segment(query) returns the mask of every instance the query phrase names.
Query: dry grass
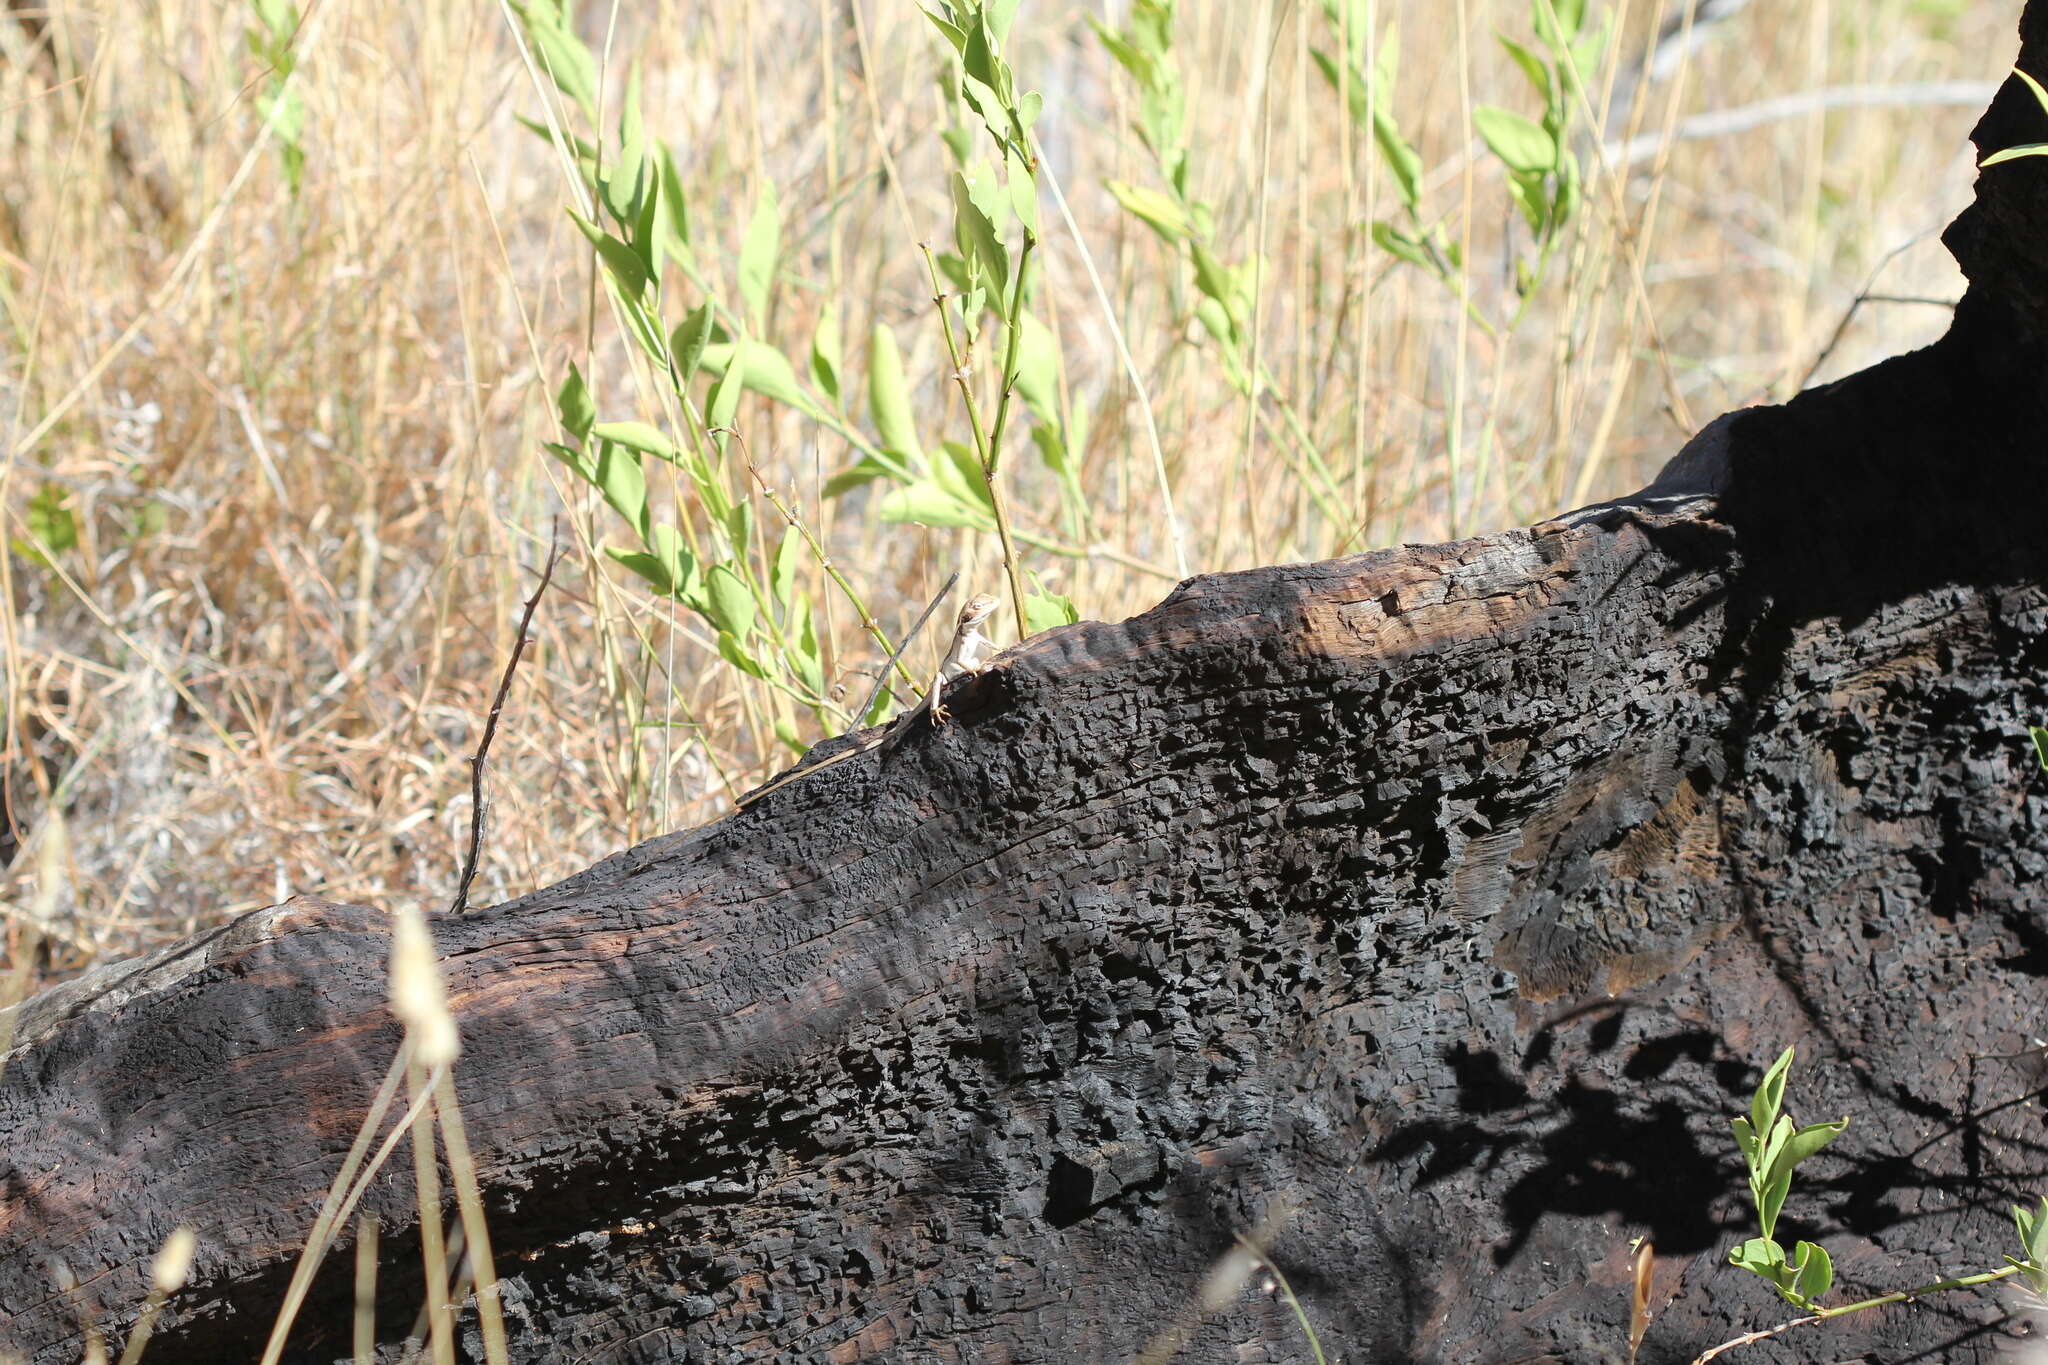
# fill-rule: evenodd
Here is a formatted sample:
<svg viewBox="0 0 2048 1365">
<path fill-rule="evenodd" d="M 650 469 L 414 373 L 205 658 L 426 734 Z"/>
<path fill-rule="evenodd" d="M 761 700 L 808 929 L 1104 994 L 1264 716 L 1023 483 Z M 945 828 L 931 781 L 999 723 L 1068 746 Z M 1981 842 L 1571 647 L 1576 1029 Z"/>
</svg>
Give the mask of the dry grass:
<svg viewBox="0 0 2048 1365">
<path fill-rule="evenodd" d="M 294 196 L 274 146 L 256 147 L 267 69 L 248 53 L 245 8 L 149 0 L 18 12 L 0 22 L 0 311 L 0 501 L 18 538 L 39 492 L 62 490 L 81 537 L 52 570 L 16 553 L 5 562 L 6 949 L 45 938 L 52 972 L 135 951 L 293 892 L 375 902 L 451 891 L 469 818 L 465 764 L 557 512 L 577 549 L 547 600 L 493 754 L 497 799 L 478 903 L 544 884 L 638 838 L 717 817 L 735 789 L 788 758 L 707 640 L 592 551 L 614 528 L 538 447 L 554 433 L 549 396 L 573 359 L 627 417 L 628 369 L 550 150 L 513 121 L 540 108 L 497 7 L 320 3 L 300 33 L 304 176 Z M 1969 197 L 1968 107 L 1846 109 L 1683 144 L 1594 190 L 1566 272 L 1508 341 L 1466 326 L 1437 284 L 1378 255 L 1351 226 L 1386 194 L 1382 174 L 1302 55 L 1328 31 L 1315 5 L 1187 3 L 1180 23 L 1197 126 L 1195 176 L 1237 258 L 1262 248 L 1261 354 L 1347 490 L 1353 525 L 1328 525 L 1188 326 L 1189 282 L 1101 189 L 1103 178 L 1152 179 L 1124 124 L 1129 90 L 1073 8 L 1027 5 L 1011 55 L 1025 84 L 1047 96 L 1042 132 L 1147 378 L 1195 568 L 1224 569 L 1503 527 L 1639 485 L 1695 423 L 1794 388 L 1881 256 L 1916 237 L 1879 283 L 1883 293 L 1954 298 L 1961 284 L 1932 235 Z M 860 0 L 876 71 L 864 84 L 846 0 L 585 9 L 581 24 L 620 90 L 627 53 L 644 62 L 649 120 L 678 151 L 707 269 L 728 282 L 753 193 L 770 176 L 784 203 L 786 257 L 768 338 L 800 356 L 823 309 L 857 338 L 878 318 L 898 326 L 928 433 L 958 432 L 915 242 L 947 230 L 931 37 L 913 7 Z M 2012 55 L 2016 5 L 1822 0 L 1745 9 L 1641 104 L 1648 132 L 1669 117 L 1834 84 L 2001 78 Z M 1144 440 L 1071 238 L 1047 231 L 1044 296 L 1065 343 L 1067 386 L 1097 414 L 1085 468 L 1103 554 L 1031 561 L 1089 617 L 1114 618 L 1153 603 L 1170 584 L 1133 564 L 1171 565 Z M 1466 100 L 1524 103 L 1489 32 L 1526 30 L 1526 4 L 1381 0 L 1401 21 L 1405 59 L 1395 106 L 1430 167 L 1430 207 L 1471 237 L 1472 290 L 1497 311 L 1504 204 L 1491 162 L 1469 160 Z M 818 428 L 751 398 L 740 416 L 753 455 L 827 533 L 843 566 L 893 627 L 959 562 L 977 585 L 997 582 L 994 537 L 875 523 L 856 502 L 821 505 L 817 488 L 847 452 Z M 1823 376 L 1938 335 L 1942 308 L 1867 306 Z M 66 892 L 47 916 L 26 909 L 43 818 L 55 800 L 72 833 Z M 1012 454 L 1013 492 L 1027 524 L 1055 526 L 1053 483 L 1028 454 Z M 832 656 L 843 678 L 875 664 L 838 601 Z M 1624 52 L 1639 53 L 1653 18 L 1643 0 L 1626 17 Z"/>
</svg>

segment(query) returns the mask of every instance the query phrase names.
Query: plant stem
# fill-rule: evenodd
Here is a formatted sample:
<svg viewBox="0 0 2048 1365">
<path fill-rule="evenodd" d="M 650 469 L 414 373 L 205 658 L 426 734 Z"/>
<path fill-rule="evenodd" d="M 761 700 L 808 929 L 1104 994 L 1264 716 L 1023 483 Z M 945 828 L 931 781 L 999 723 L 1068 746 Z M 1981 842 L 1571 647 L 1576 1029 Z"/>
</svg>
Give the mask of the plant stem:
<svg viewBox="0 0 2048 1365">
<path fill-rule="evenodd" d="M 1001 373 L 1001 385 L 987 448 L 982 452 L 984 477 L 1002 546 L 1019 639 L 1027 633 L 1023 584 L 1005 506 L 997 481 L 1003 437 L 1015 387 L 1022 329 L 1022 315 L 1028 268 L 1036 241 L 1035 234 L 1027 231 L 1019 254 L 1013 295 L 1007 317 L 1008 337 Z"/>
<path fill-rule="evenodd" d="M 749 473 L 772 506 L 803 538 L 820 567 L 858 613 L 861 627 L 883 651 L 886 657 L 895 655 L 896 651 L 856 590 L 838 569 L 835 563 L 804 521 L 778 497 L 747 454 L 743 444 L 742 449 Z M 898 658 L 896 669 L 906 684 L 916 686 L 916 680 Z"/>
<path fill-rule="evenodd" d="M 992 473 L 991 446 L 972 387 L 969 361 L 960 348 L 946 306 L 946 297 L 929 244 L 920 243 L 933 289 L 932 301 L 938 312 L 954 380 L 962 395 L 975 448 L 982 467 L 1011 585 L 1020 636 L 1024 627 L 1023 600 L 1010 531 L 1002 502 L 997 498 Z"/>
<path fill-rule="evenodd" d="M 1690 1365 L 1702 1365 L 1735 1348 L 1754 1343 L 1794 1328 L 1859 1311 L 1911 1300 L 1939 1291 L 1978 1286 L 2008 1277 L 2028 1267 L 2017 1265 L 2009 1265 L 1998 1270 L 1943 1280 L 1847 1305 L 1832 1307 L 1815 1307 L 1809 1316 L 1794 1319 L 1770 1328 L 1751 1332 L 1722 1343 L 1694 1358 Z"/>
<path fill-rule="evenodd" d="M 1966 1276 L 1945 1279 L 1925 1285 L 1850 1304 L 1833 1307 L 1815 1307 L 1816 1316 L 1824 1319 L 1913 1299 L 1932 1293 L 1987 1284 L 2009 1277 L 2025 1267 L 2018 1265 L 2009 1265 L 1999 1269 Z"/>
</svg>

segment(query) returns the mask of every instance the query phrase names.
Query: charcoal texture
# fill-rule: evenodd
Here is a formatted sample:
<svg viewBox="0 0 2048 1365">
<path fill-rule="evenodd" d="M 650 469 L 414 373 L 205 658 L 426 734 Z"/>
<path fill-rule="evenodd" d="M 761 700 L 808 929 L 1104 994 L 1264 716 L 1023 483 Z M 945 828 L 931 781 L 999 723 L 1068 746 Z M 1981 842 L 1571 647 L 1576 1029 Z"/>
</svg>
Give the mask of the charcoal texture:
<svg viewBox="0 0 2048 1365">
<path fill-rule="evenodd" d="M 456 1080 L 482 1171 L 518 1361 L 1113 1361 L 1168 1340 L 1191 1362 L 1308 1360 L 1294 1312 L 1258 1280 L 1204 1313 L 1198 1289 L 1240 1232 L 1257 1233 L 1328 1350 L 1349 1362 L 1588 1362 L 1626 1359 L 1631 1236 L 1648 1235 L 1659 1257 L 1645 1362 L 1676 1362 L 1793 1314 L 1725 1257 L 1753 1229 L 1728 1123 L 1779 1048 L 1799 1046 L 1791 1103 L 1802 1121 L 1851 1116 L 1847 1135 L 1805 1167 L 1778 1235 L 1825 1242 L 1847 1292 L 1884 1292 L 2014 1251 L 2007 1204 L 2044 1193 L 2040 999 L 2048 972 L 2048 791 L 2025 730 L 2048 719 L 2048 159 L 1994 167 L 1947 239 L 1972 282 L 1944 340 L 1793 400 L 1721 418 L 1644 493 L 1496 536 L 1190 580 L 1145 615 L 1042 633 L 948 698 L 955 714 L 777 791 L 720 823 L 648 842 L 550 888 L 434 926 L 466 1045 Z M 299 900 L 29 1002 L 0 1087 L 0 1346 L 40 1365 L 77 1360 L 83 1318 L 118 1341 L 144 1299 L 147 1258 L 180 1222 L 201 1233 L 196 1282 L 173 1301 L 149 1360 L 254 1359 L 329 1178 L 400 1038 L 385 1006 L 386 923 L 380 911 Z M 1747 1360 L 1991 1361 L 2025 1328 L 2006 1295 L 1981 1291 L 1863 1315 L 1745 1348 Z M 390 1169 L 367 1201 L 384 1222 L 379 1326 L 395 1341 L 421 1301 L 409 1171 Z M 345 1243 L 320 1279 L 287 1358 L 346 1357 L 352 1258 Z M 2048 139 L 2043 114 L 2015 80 L 1979 125 L 1980 146 Z M 2021 65 L 2048 74 L 2048 0 L 2029 0 Z"/>
</svg>

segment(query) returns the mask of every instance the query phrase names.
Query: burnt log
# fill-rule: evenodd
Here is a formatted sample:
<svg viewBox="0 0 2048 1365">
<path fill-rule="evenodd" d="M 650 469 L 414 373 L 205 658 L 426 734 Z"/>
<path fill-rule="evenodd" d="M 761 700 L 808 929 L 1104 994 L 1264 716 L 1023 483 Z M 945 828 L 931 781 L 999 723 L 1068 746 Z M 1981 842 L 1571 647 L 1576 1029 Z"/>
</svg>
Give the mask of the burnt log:
<svg viewBox="0 0 2048 1365">
<path fill-rule="evenodd" d="M 1257 1231 L 1326 1349 L 1349 1361 L 1609 1361 L 1627 1357 L 1629 1236 L 1648 1235 L 1660 1258 L 1643 1361 L 1676 1361 L 1791 1314 L 1725 1256 L 1752 1229 L 1728 1123 L 1778 1048 L 1800 1046 L 1791 1100 L 1804 1120 L 1850 1115 L 1847 1135 L 1804 1168 L 1779 1236 L 1824 1242 L 1849 1293 L 1995 1266 L 2011 1246 L 2007 1205 L 2044 1191 L 2039 1002 L 2048 967 L 2048 799 L 2025 730 L 2048 719 L 2048 159 L 1996 167 L 1946 238 L 1972 283 L 1944 340 L 1793 400 L 1717 420 L 1643 493 L 1501 535 L 1191 580 L 1146 615 L 1042 633 L 958 690 L 950 726 L 920 722 L 711 826 L 650 841 L 541 892 L 432 926 L 466 1043 L 456 1079 L 482 1176 L 518 1361 L 1123 1361 L 1164 1336 L 1190 1361 L 1308 1358 L 1292 1309 L 1256 1286 L 1204 1311 L 1198 1288 L 1239 1232 Z M 172 1300 L 147 1359 L 254 1359 L 322 1193 L 401 1036 L 386 1007 L 387 922 L 379 910 L 302 901 L 258 912 L 147 961 L 106 968 L 24 1004 L 0 1089 L 0 1349 L 41 1365 L 77 1359 L 83 1320 L 118 1340 L 144 1302 L 146 1260 L 176 1224 L 200 1233 L 195 1281 Z M 2024 1324 L 1989 1291 L 1855 1316 L 1755 1344 L 1746 1359 L 1992 1360 Z M 421 1304 L 410 1174 L 388 1169 L 367 1201 L 383 1223 L 380 1339 L 395 1340 Z M 287 1358 L 346 1358 L 351 1294 L 345 1247 L 318 1281 Z M 2040 109 L 2010 81 L 1977 129 L 1986 149 L 2044 138 Z M 2048 0 L 2029 0 L 2021 65 L 2048 73 Z"/>
</svg>

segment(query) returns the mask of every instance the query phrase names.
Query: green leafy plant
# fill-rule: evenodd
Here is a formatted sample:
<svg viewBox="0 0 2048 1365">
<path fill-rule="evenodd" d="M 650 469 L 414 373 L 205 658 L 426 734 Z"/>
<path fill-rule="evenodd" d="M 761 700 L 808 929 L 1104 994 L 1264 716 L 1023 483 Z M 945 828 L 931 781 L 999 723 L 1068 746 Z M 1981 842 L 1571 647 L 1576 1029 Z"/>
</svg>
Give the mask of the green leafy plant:
<svg viewBox="0 0 2048 1365">
<path fill-rule="evenodd" d="M 1777 1220 L 1790 1192 L 1793 1172 L 1799 1164 L 1827 1146 L 1846 1129 L 1850 1119 L 1801 1126 L 1782 1112 L 1787 1080 L 1796 1050 L 1788 1047 L 1773 1063 L 1752 1096 L 1749 1115 L 1732 1120 L 1737 1144 L 1744 1159 L 1761 1234 L 1731 1250 L 1730 1262 L 1767 1280 L 1782 1299 L 1809 1315 L 1768 1330 L 1748 1334 L 1703 1353 L 1701 1361 L 1791 1327 L 1910 1300 L 1941 1291 L 1976 1287 L 2019 1275 L 2037 1297 L 2048 1294 L 2048 1196 L 2035 1208 L 2013 1207 L 2022 1256 L 2006 1255 L 2001 1269 L 1955 1276 L 1843 1305 L 1825 1306 L 1817 1301 L 1833 1284 L 1833 1265 L 1828 1253 L 1816 1243 L 1799 1241 L 1789 1256 L 1774 1238 Z"/>
<path fill-rule="evenodd" d="M 1446 283 L 1455 283 L 1462 268 L 1461 246 L 1447 235 L 1441 222 L 1424 223 L 1422 215 L 1422 158 L 1414 145 L 1401 131 L 1392 105 L 1399 68 L 1400 45 L 1398 27 L 1390 23 L 1377 42 L 1377 54 L 1368 55 L 1371 32 L 1367 0 L 1323 0 L 1322 11 L 1337 33 L 1339 52 L 1312 47 L 1311 55 L 1328 84 L 1343 97 L 1348 118 L 1369 132 L 1388 170 L 1404 223 L 1382 220 L 1372 223 L 1371 236 L 1375 243 L 1397 259 L 1422 269 Z"/>
<path fill-rule="evenodd" d="M 1191 314 L 1209 340 L 1229 384 L 1255 404 L 1256 416 L 1265 417 L 1260 394 L 1272 395 L 1280 426 L 1276 444 L 1327 520 L 1340 524 L 1346 520 L 1339 486 L 1294 404 L 1286 398 L 1259 352 L 1253 324 L 1261 263 L 1255 256 L 1232 262 L 1217 237 L 1215 207 L 1190 190 L 1193 149 L 1186 128 L 1185 88 L 1174 52 L 1175 0 L 1136 0 L 1123 27 L 1114 29 L 1096 18 L 1090 20 L 1099 40 L 1131 78 L 1139 95 L 1131 127 L 1160 174 L 1157 187 L 1111 179 L 1105 186 L 1126 212 L 1150 229 L 1184 265 L 1198 295 Z"/>
<path fill-rule="evenodd" d="M 2044 772 L 2048 772 L 2048 728 L 2036 727 L 2030 727 L 2029 733 L 2035 747 L 2037 758 Z"/>
<path fill-rule="evenodd" d="M 300 23 L 300 13 L 292 0 L 249 0 L 255 21 L 245 32 L 250 54 L 270 68 L 264 91 L 258 102 L 258 111 L 272 122 L 289 191 L 295 198 L 300 189 L 305 158 L 302 140 L 306 113 L 298 92 L 287 84 L 297 63 L 292 44 Z"/>
<path fill-rule="evenodd" d="M 29 502 L 24 520 L 30 537 L 14 537 L 10 547 L 23 558 L 48 567 L 57 556 L 75 548 L 79 539 L 77 522 L 70 508 L 70 499 L 65 489 L 54 483 L 45 482 Z"/>
<path fill-rule="evenodd" d="M 1531 0 L 1532 42 L 1524 43 L 1497 32 L 1495 37 L 1535 94 L 1535 116 L 1501 106 L 1480 104 L 1472 112 L 1474 129 L 1503 172 L 1505 190 L 1530 232 L 1530 242 L 1514 260 L 1514 282 L 1520 304 L 1506 326 L 1511 331 L 1542 281 L 1583 202 L 1583 175 L 1569 144 L 1575 110 L 1585 105 L 1583 73 L 1597 69 L 1610 40 L 1612 16 L 1589 29 L 1586 0 Z M 1423 210 L 1422 157 L 1399 129 L 1392 106 L 1400 50 L 1398 31 L 1391 26 L 1380 40 L 1370 73 L 1366 71 L 1367 15 L 1364 0 L 1323 0 L 1323 10 L 1341 38 L 1340 54 L 1317 49 L 1311 53 L 1329 85 L 1345 95 L 1348 115 L 1368 129 L 1386 164 L 1401 211 L 1401 220 L 1383 219 L 1372 224 L 1372 240 L 1396 259 L 1425 271 L 1466 299 L 1461 251 L 1440 220 L 1426 220 Z M 1494 326 L 1474 308 L 1472 317 L 1489 330 Z"/>
<path fill-rule="evenodd" d="M 1023 547 L 1077 555 L 1078 548 L 1016 526 L 1002 491 L 1002 454 L 1017 399 L 1033 414 L 1032 438 L 1075 505 L 1084 505 L 1072 464 L 1084 427 L 1057 402 L 1058 347 L 1051 331 L 1029 314 L 1031 256 L 1036 246 L 1036 190 L 1029 132 L 1043 101 L 1019 88 L 1001 48 L 1016 3 L 952 2 L 927 13 L 952 55 L 951 106 L 973 117 L 943 134 L 952 159 L 953 251 L 926 255 L 938 317 L 972 442 L 941 441 L 932 454 L 918 432 L 912 388 L 893 329 L 877 321 L 867 342 L 866 413 L 855 412 L 834 312 L 825 310 L 800 366 L 769 339 L 781 282 L 782 210 L 774 186 L 763 178 L 748 213 L 726 292 L 714 276 L 718 261 L 685 194 L 672 149 L 647 133 L 637 71 L 627 81 L 614 146 L 531 119 L 526 126 L 559 144 L 581 184 L 571 219 L 590 244 L 611 307 L 656 378 L 664 421 L 598 419 L 606 403 L 573 365 L 556 398 L 563 438 L 545 448 L 610 506 L 631 539 L 605 553 L 713 627 L 725 662 L 828 722 L 880 718 L 844 716 L 830 697 L 817 607 L 800 587 L 807 562 L 841 593 L 885 657 L 895 650 L 799 510 L 761 478 L 737 433 L 743 395 L 755 395 L 838 437 L 854 452 L 854 462 L 824 484 L 829 499 L 878 480 L 891 486 L 868 505 L 879 520 L 994 532 L 1000 539 L 1018 619 L 1029 627 L 1076 619 L 1067 599 L 1024 591 Z M 557 0 L 532 0 L 514 8 L 530 48 L 568 105 L 596 124 L 599 67 Z M 670 465 L 690 499 L 665 518 L 648 496 L 647 459 Z M 756 485 L 784 522 L 778 539 L 755 523 Z M 999 357 L 993 383 L 977 383 L 977 358 L 986 351 Z M 801 744 L 790 718 L 778 713 L 775 729 L 789 745 Z M 699 300 L 676 323 L 681 293 Z"/>
<path fill-rule="evenodd" d="M 1735 1136 L 1747 1167 L 1749 1188 L 1762 1235 L 1745 1242 L 1731 1253 L 1731 1262 L 1767 1279 L 1787 1301 L 1806 1309 L 1832 1285 L 1833 1271 L 1829 1255 L 1817 1244 L 1800 1241 L 1789 1258 L 1773 1237 L 1777 1219 L 1789 1192 L 1794 1168 L 1832 1142 L 1847 1128 L 1849 1120 L 1799 1126 L 1781 1111 L 1787 1076 L 1796 1051 L 1789 1047 L 1776 1059 L 1753 1095 L 1749 1117 L 1732 1120 Z"/>
</svg>

